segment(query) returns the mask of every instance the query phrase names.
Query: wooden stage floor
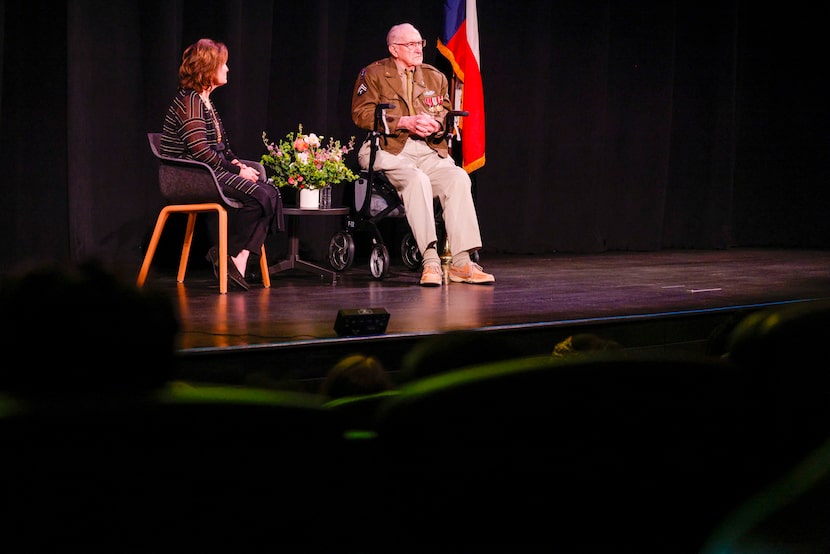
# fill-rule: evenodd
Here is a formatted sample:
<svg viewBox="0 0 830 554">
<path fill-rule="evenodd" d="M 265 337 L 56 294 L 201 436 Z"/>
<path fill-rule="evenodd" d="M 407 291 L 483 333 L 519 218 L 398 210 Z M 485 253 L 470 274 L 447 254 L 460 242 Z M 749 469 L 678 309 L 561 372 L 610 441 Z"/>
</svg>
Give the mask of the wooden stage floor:
<svg viewBox="0 0 830 554">
<path fill-rule="evenodd" d="M 735 313 L 776 304 L 830 297 L 830 250 L 731 249 L 712 251 L 615 252 L 585 255 L 560 254 L 527 256 L 481 253 L 482 266 L 497 277 L 494 285 L 447 284 L 439 288 L 418 287 L 418 275 L 393 257 L 389 278 L 373 280 L 366 261 L 360 258 L 332 284 L 332 278 L 297 269 L 271 274 L 272 288 L 263 288 L 260 280 L 252 279 L 250 292 L 233 289 L 221 296 L 209 264 L 195 251 L 184 283 L 175 283 L 175 268 L 152 268 L 146 284 L 170 292 L 178 305 L 182 326 L 179 349 L 181 377 L 188 379 L 299 388 L 315 387 L 315 381 L 340 357 L 353 351 L 377 355 L 392 372 L 407 349 L 415 342 L 446 331 L 463 329 L 514 336 L 529 355 L 545 353 L 559 340 L 575 332 L 591 331 L 616 339 L 629 348 L 685 348 L 701 350 L 714 327 Z M 383 308 L 390 314 L 385 333 L 369 336 L 338 336 L 333 328 L 339 309 Z M 327 262 L 313 262 L 328 268 Z"/>
</svg>

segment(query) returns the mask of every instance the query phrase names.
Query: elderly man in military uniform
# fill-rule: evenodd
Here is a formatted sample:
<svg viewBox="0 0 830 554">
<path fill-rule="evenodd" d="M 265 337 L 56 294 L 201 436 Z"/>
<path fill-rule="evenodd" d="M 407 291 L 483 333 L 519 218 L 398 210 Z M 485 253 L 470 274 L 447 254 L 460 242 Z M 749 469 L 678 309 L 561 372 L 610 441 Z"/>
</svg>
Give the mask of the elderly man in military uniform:
<svg viewBox="0 0 830 554">
<path fill-rule="evenodd" d="M 472 196 L 470 176 L 449 155 L 445 121 L 451 108 L 446 76 L 433 66 L 423 63 L 423 49 L 426 43 L 417 29 L 408 22 L 392 26 L 387 35 L 389 57 L 376 61 L 362 69 L 355 84 L 352 100 L 352 118 L 357 127 L 374 131 L 376 108 L 383 105 L 383 139 L 378 141 L 374 170 L 382 172 L 402 197 L 408 222 L 422 257 L 421 286 L 438 287 L 443 283 L 443 273 L 438 252 L 433 199 L 439 198 L 452 258 L 448 271 L 449 281 L 476 284 L 492 284 L 495 280 L 493 275 L 485 272 L 470 256 L 482 246 L 476 211 Z M 372 140 L 367 139 L 359 149 L 358 160 L 363 169 L 368 168 Z"/>
</svg>

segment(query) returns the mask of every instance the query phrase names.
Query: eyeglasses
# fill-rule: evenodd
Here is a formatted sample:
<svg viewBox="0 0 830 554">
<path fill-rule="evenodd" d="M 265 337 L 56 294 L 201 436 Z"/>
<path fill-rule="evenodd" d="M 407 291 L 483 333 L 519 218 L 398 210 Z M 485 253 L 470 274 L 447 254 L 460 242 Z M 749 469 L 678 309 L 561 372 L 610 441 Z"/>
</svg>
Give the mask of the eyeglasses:
<svg viewBox="0 0 830 554">
<path fill-rule="evenodd" d="M 414 49 L 419 46 L 423 49 L 426 45 L 426 40 L 422 40 L 418 41 L 414 41 L 405 43 L 392 43 L 395 45 L 404 46 L 410 49 Z"/>
</svg>

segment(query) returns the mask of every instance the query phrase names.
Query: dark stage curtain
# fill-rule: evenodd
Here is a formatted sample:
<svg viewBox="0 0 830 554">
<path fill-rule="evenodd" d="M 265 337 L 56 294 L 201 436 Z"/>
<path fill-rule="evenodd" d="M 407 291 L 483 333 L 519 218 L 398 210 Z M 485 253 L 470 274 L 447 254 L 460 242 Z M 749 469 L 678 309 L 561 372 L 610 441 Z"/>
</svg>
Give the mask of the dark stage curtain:
<svg viewBox="0 0 830 554">
<path fill-rule="evenodd" d="M 679 248 L 720 249 L 735 246 L 822 248 L 830 247 L 827 110 L 822 81 L 825 51 L 819 16 L 798 9 L 732 0 L 722 2 L 571 0 L 479 3 L 478 12 L 486 117 L 486 165 L 473 174 L 485 251 L 533 254 Z M 261 132 L 277 139 L 302 124 L 306 130 L 344 140 L 365 135 L 351 124 L 349 109 L 352 86 L 362 65 L 386 55 L 385 33 L 394 22 L 414 22 L 428 42 L 425 59 L 449 73 L 449 66 L 434 47 L 444 15 L 442 1 L 388 2 L 384 0 L 285 2 L 258 0 L 142 0 L 112 2 L 73 0 L 64 3 L 0 2 L 0 149 L 4 171 L 0 260 L 4 269 L 35 261 L 97 258 L 136 273 L 161 202 L 145 133 L 158 129 L 174 88 L 182 49 L 204 35 L 229 44 L 229 84 L 214 94 L 236 153 L 257 160 L 262 153 Z M 309 218 L 300 230 L 307 257 L 324 260 L 329 237 L 341 226 L 337 218 Z M 181 237 L 170 237 L 170 258 L 177 256 Z M 274 261 L 283 247 L 284 237 L 273 237 Z M 206 228 L 200 240 L 207 250 L 211 235 Z M 341 201 L 346 187 L 337 188 L 334 201 Z"/>
</svg>

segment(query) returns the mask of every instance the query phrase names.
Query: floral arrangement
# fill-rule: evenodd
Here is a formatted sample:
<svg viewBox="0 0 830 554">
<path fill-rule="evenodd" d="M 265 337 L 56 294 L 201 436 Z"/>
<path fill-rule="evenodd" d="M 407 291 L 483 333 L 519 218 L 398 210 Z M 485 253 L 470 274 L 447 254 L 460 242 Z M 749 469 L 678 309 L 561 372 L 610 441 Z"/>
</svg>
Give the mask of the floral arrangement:
<svg viewBox="0 0 830 554">
<path fill-rule="evenodd" d="M 355 137 L 351 137 L 347 145 L 343 146 L 340 141 L 329 138 L 327 145 L 323 145 L 324 137 L 314 133 L 304 134 L 302 124 L 299 124 L 297 132 L 288 133 L 285 138 L 277 143 L 269 141 L 266 133 L 262 132 L 262 139 L 268 153 L 262 155 L 260 163 L 274 171 L 274 175 L 269 177 L 269 181 L 276 187 L 291 187 L 299 189 L 316 189 L 346 181 L 353 181 L 358 178 L 346 165 L 344 159 L 347 153 L 353 150 Z"/>
</svg>

